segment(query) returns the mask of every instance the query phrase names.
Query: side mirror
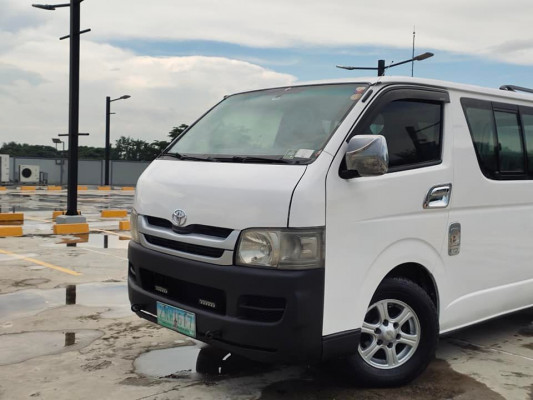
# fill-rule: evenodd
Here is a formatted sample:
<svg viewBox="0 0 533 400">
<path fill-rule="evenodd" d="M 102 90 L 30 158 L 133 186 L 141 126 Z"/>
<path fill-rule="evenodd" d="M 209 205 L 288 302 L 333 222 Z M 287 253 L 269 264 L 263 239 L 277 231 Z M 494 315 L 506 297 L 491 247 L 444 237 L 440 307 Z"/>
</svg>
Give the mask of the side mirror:
<svg viewBox="0 0 533 400">
<path fill-rule="evenodd" d="M 358 135 L 351 138 L 348 144 L 348 148 L 345 156 L 346 166 L 349 171 L 356 171 L 361 176 L 376 176 L 385 174 L 388 170 L 388 163 L 389 161 L 387 143 L 385 137 L 381 135 Z"/>
</svg>

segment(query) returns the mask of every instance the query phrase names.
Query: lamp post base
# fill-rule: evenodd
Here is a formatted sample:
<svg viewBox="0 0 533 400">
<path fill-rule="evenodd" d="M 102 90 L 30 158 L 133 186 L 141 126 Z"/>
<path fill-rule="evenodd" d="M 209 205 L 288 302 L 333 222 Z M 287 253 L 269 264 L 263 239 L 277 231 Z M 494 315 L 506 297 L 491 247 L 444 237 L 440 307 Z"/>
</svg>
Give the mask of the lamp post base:
<svg viewBox="0 0 533 400">
<path fill-rule="evenodd" d="M 86 223 L 86 217 L 81 215 L 61 215 L 56 217 L 56 224 L 73 224 Z"/>
</svg>

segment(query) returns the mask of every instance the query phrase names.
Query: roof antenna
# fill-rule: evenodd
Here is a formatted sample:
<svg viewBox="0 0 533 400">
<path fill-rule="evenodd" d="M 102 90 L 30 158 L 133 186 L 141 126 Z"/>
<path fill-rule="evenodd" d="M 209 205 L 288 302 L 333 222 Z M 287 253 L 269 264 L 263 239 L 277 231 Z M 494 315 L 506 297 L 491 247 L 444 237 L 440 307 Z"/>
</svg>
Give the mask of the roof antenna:
<svg viewBox="0 0 533 400">
<path fill-rule="evenodd" d="M 415 37 L 416 35 L 415 26 L 413 26 L 413 32 L 412 49 L 412 60 L 413 58 L 412 64 L 412 68 L 411 75 L 413 78 L 414 74 L 414 66 L 415 48 Z"/>
</svg>

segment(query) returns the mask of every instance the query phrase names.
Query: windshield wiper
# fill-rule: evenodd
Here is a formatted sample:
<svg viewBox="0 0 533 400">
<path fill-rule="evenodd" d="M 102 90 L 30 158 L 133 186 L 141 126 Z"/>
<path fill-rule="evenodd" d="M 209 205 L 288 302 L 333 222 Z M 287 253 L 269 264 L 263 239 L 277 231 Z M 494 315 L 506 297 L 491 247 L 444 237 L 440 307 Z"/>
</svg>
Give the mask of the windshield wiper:
<svg viewBox="0 0 533 400">
<path fill-rule="evenodd" d="M 292 159 L 285 159 L 277 156 L 273 157 L 249 156 L 228 156 L 226 157 L 216 157 L 212 160 L 216 161 L 225 162 L 248 163 L 269 163 L 276 164 L 274 163 L 293 164 L 297 163 L 299 162 Z"/>
<path fill-rule="evenodd" d="M 181 160 L 196 161 L 205 161 L 210 162 L 214 161 L 214 159 L 208 156 L 204 157 L 195 156 L 182 154 L 178 153 L 172 153 L 169 152 L 165 153 L 161 153 L 159 157 L 167 156 Z"/>
</svg>

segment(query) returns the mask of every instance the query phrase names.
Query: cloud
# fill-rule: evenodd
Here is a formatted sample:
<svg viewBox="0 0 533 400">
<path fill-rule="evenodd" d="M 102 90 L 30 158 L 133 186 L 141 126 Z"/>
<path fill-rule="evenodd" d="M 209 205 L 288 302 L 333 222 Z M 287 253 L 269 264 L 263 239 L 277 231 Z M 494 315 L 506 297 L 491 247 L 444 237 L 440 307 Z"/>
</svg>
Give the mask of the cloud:
<svg viewBox="0 0 533 400">
<path fill-rule="evenodd" d="M 332 47 L 342 55 L 343 47 L 351 54 L 357 54 L 357 48 L 364 48 L 366 56 L 374 49 L 410 49 L 414 24 L 417 32 L 417 49 L 448 52 L 458 57 L 467 54 L 481 59 L 500 60 L 510 63 L 533 65 L 533 35 L 530 26 L 533 4 L 530 0 L 512 0 L 488 5 L 487 0 L 415 0 L 368 2 L 349 0 L 271 0 L 264 2 L 245 0 L 197 0 L 193 1 L 161 0 L 150 2 L 136 0 L 88 1 L 82 3 L 81 28 L 91 28 L 92 32 L 82 36 L 80 106 L 80 132 L 90 132 L 92 136 L 80 138 L 80 144 L 104 145 L 105 96 L 118 97 L 127 93 L 133 98 L 112 103 L 113 112 L 111 130 L 113 140 L 122 135 L 149 140 L 164 139 L 167 132 L 175 125 L 192 122 L 226 94 L 252 88 L 290 84 L 298 78 L 256 65 L 276 68 L 300 62 L 289 50 L 297 48 L 311 54 Z M 69 20 L 68 7 L 52 11 L 38 10 L 19 0 L 0 0 L 0 143 L 9 140 L 32 143 L 46 143 L 58 133 L 66 133 L 68 118 L 68 40 L 58 41 L 59 37 L 68 34 Z M 110 45 L 111 41 L 125 43 L 135 41 L 176 43 L 176 55 L 181 41 L 206 41 L 231 43 L 254 49 L 284 48 L 285 58 L 270 60 L 259 51 L 242 55 L 241 61 L 223 57 L 203 57 L 199 51 L 187 57 L 150 57 Z"/>
<path fill-rule="evenodd" d="M 29 71 L 15 67 L 11 65 L 0 63 L 0 87 L 4 86 L 5 87 L 15 84 L 18 81 L 22 81 L 26 82 L 31 85 L 35 86 L 46 81 L 39 73 Z"/>
<path fill-rule="evenodd" d="M 220 57 L 191 56 L 187 57 L 155 57 L 141 56 L 106 44 L 83 40 L 81 45 L 80 132 L 89 132 L 91 136 L 80 138 L 80 145 L 104 146 L 105 96 L 116 98 L 126 94 L 132 95 L 130 100 L 112 102 L 112 122 L 111 127 L 112 141 L 123 135 L 150 141 L 167 139 L 166 135 L 173 127 L 182 123 L 190 124 L 206 110 L 220 100 L 227 94 L 260 87 L 285 85 L 295 81 L 295 77 L 266 69 L 251 63 Z M 0 56 L 0 92 L 0 142 L 14 141 L 47 145 L 59 133 L 66 133 L 68 120 L 68 43 L 46 36 L 38 41 L 31 32 L 18 34 L 18 41 Z"/>
<path fill-rule="evenodd" d="M 242 0 L 221 1 L 217 0 L 197 0 L 193 2 L 170 0 L 160 0 L 151 3 L 129 0 L 115 0 L 107 2 L 83 3 L 84 19 L 90 23 L 97 40 L 148 38 L 155 40 L 204 40 L 226 42 L 255 47 L 260 47 L 371 46 L 380 46 L 410 48 L 413 24 L 418 32 L 417 43 L 420 48 L 425 48 L 478 55 L 513 62 L 533 64 L 533 55 L 516 60 L 507 60 L 503 53 L 493 50 L 509 42 L 533 39 L 530 27 L 530 17 L 533 12 L 533 2 L 529 0 L 512 0 L 488 5 L 487 0 L 449 0 L 444 2 L 439 0 L 416 0 L 368 2 L 348 0 L 334 0 L 326 2 L 322 0 L 272 0 L 265 2 Z"/>
</svg>

